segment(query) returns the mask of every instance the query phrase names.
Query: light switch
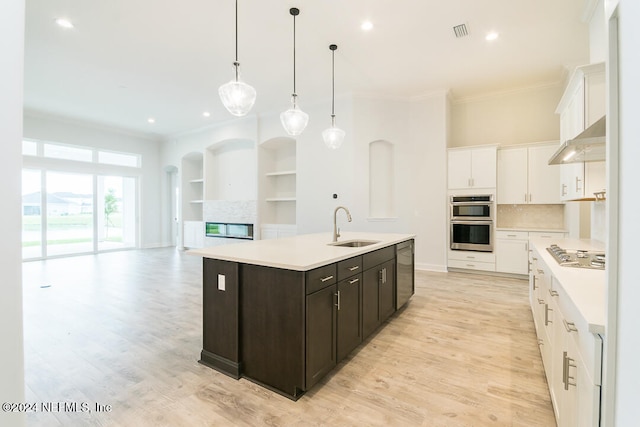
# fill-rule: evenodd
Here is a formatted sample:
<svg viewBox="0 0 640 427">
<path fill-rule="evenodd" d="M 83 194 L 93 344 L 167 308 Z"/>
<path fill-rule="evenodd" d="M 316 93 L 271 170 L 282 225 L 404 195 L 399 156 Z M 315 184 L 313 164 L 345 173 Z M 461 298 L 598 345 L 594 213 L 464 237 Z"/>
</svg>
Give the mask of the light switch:
<svg viewBox="0 0 640 427">
<path fill-rule="evenodd" d="M 221 274 L 218 274 L 218 290 L 224 291 L 226 290 L 225 275 Z"/>
</svg>

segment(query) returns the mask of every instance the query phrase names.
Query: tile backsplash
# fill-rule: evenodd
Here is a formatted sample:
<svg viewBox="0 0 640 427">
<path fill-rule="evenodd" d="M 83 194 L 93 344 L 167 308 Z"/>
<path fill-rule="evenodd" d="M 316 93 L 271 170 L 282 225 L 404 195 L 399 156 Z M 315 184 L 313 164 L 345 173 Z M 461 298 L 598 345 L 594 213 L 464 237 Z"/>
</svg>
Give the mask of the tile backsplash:
<svg viewBox="0 0 640 427">
<path fill-rule="evenodd" d="M 561 230 L 565 228 L 564 219 L 564 204 L 556 204 L 550 205 L 546 204 L 542 205 L 529 204 L 525 205 L 505 205 L 499 204 L 497 207 L 497 228 L 504 228 L 546 229 L 552 230 L 555 229 Z"/>
</svg>

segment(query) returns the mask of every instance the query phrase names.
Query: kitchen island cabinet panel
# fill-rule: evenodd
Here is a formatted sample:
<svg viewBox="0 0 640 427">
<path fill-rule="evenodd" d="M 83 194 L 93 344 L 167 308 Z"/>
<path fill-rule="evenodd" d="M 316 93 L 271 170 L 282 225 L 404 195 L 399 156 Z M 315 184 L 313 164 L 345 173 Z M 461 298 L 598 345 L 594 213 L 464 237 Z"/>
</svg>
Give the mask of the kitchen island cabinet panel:
<svg viewBox="0 0 640 427">
<path fill-rule="evenodd" d="M 361 322 L 362 304 L 361 305 L 362 273 L 342 281 L 338 283 L 338 289 L 339 301 L 337 309 L 337 361 L 339 362 L 361 343 L 363 339 Z"/>
<path fill-rule="evenodd" d="M 333 284 L 306 296 L 306 388 L 309 388 L 319 381 L 322 377 L 336 366 L 336 303 L 337 285 Z"/>
<path fill-rule="evenodd" d="M 239 295 L 238 264 L 233 262 L 210 259 L 204 259 L 203 266 L 203 306 L 209 309 L 203 309 L 203 350 L 200 358 L 204 364 L 211 365 L 236 378 L 240 377 L 239 362 L 239 344 L 238 340 L 239 322 L 239 308 L 238 299 Z M 224 289 L 221 289 L 220 276 L 224 277 Z"/>
<path fill-rule="evenodd" d="M 304 322 L 305 298 L 304 273 L 293 271 L 253 265 L 242 265 L 242 278 L 241 309 L 242 365 L 243 375 L 288 395 L 297 396 L 304 390 L 305 333 Z"/>
</svg>

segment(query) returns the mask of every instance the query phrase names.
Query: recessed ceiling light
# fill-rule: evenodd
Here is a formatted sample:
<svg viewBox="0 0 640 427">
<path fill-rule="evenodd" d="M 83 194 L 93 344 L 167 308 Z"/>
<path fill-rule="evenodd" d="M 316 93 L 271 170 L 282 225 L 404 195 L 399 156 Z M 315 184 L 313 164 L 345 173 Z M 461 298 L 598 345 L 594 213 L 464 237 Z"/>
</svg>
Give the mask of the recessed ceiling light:
<svg viewBox="0 0 640 427">
<path fill-rule="evenodd" d="M 361 25 L 361 29 L 364 31 L 368 31 L 372 30 L 373 26 L 373 23 L 370 21 L 364 21 Z"/>
<path fill-rule="evenodd" d="M 155 118 L 151 117 L 147 119 L 147 122 L 151 124 L 155 123 Z"/>
<path fill-rule="evenodd" d="M 488 41 L 492 41 L 496 40 L 499 36 L 500 35 L 496 32 L 494 32 L 492 31 L 487 34 L 485 38 Z"/>
<path fill-rule="evenodd" d="M 69 29 L 75 28 L 72 22 L 65 18 L 57 18 L 55 21 L 58 26 Z"/>
<path fill-rule="evenodd" d="M 210 117 L 210 112 L 206 111 L 201 114 L 205 117 Z"/>
</svg>

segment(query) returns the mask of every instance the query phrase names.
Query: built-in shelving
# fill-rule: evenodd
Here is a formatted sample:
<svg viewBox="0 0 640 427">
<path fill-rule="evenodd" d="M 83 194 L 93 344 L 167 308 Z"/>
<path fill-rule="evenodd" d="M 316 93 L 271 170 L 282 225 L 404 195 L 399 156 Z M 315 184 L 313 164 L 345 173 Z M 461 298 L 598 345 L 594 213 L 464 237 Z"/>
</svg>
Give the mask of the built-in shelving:
<svg viewBox="0 0 640 427">
<path fill-rule="evenodd" d="M 297 195 L 296 142 L 293 138 L 283 137 L 273 139 L 260 144 L 259 155 L 259 176 L 261 177 L 259 182 L 260 220 L 265 235 L 276 236 L 295 234 Z M 270 228 L 267 234 L 265 227 Z M 277 229 L 280 225 L 282 230 Z"/>
</svg>

